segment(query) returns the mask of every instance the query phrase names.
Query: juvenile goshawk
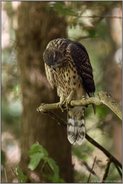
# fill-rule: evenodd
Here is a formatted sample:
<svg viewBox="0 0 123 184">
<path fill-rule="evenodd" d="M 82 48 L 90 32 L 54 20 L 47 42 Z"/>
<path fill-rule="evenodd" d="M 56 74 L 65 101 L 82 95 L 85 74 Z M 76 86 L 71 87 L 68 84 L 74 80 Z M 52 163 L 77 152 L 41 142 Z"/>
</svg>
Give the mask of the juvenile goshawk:
<svg viewBox="0 0 123 184">
<path fill-rule="evenodd" d="M 59 38 L 53 40 L 49 42 L 44 52 L 43 57 L 45 64 L 46 75 L 48 80 L 52 87 L 52 88 L 56 87 L 57 89 L 57 93 L 60 98 L 61 103 L 68 100 L 72 100 L 81 99 L 82 97 L 91 96 L 94 94 L 95 90 L 95 86 L 93 76 L 93 72 L 89 57 L 87 52 L 84 46 L 80 43 L 63 38 Z M 69 108 L 68 111 L 67 134 L 69 142 L 72 144 L 76 143 L 80 145 L 82 143 L 85 136 L 85 122 L 84 117 L 85 107 L 83 106 L 78 106 Z"/>
</svg>

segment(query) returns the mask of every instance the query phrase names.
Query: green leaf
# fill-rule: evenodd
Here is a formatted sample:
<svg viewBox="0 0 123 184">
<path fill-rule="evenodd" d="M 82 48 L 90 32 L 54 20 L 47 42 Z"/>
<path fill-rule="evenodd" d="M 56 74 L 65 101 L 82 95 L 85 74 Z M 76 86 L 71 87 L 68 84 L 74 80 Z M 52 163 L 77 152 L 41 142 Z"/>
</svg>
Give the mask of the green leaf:
<svg viewBox="0 0 123 184">
<path fill-rule="evenodd" d="M 28 165 L 28 168 L 32 170 L 36 169 L 36 168 L 40 162 L 44 157 L 45 156 L 44 153 L 36 153 L 31 156 L 30 157 L 30 161 Z"/>
<path fill-rule="evenodd" d="M 36 143 L 32 145 L 29 151 L 29 154 L 30 156 L 34 154 L 40 152 L 38 153 L 42 153 L 46 156 L 48 156 L 48 153 L 46 149 L 38 143 Z"/>
<path fill-rule="evenodd" d="M 28 165 L 28 168 L 32 170 L 36 169 L 36 168 L 42 159 L 43 160 L 45 161 L 45 158 L 48 157 L 48 153 L 46 149 L 41 145 L 38 143 L 34 144 L 33 144 L 30 149 L 29 151 L 30 161 Z"/>
<path fill-rule="evenodd" d="M 43 146 L 38 143 L 34 144 L 33 144 L 30 149 L 29 152 L 30 161 L 28 165 L 28 168 L 32 170 L 36 169 L 36 168 L 42 159 L 42 162 L 43 160 L 46 165 L 47 163 L 52 172 L 51 174 L 47 176 L 51 182 L 64 182 L 63 179 L 60 178 L 59 173 L 59 168 L 55 161 L 51 158 L 48 156 L 48 152 L 47 151 Z"/>
<path fill-rule="evenodd" d="M 48 178 L 52 183 L 64 183 L 65 181 L 61 178 L 59 176 L 53 175 L 49 175 Z"/>
<path fill-rule="evenodd" d="M 47 157 L 49 158 L 46 158 L 46 161 L 49 166 L 53 172 L 53 174 L 49 175 L 48 178 L 51 182 L 56 183 L 56 182 L 59 183 L 63 183 L 64 181 L 61 177 L 60 179 L 59 172 L 59 168 L 55 161 L 51 158 Z"/>
<path fill-rule="evenodd" d="M 51 158 L 46 158 L 46 162 L 47 162 L 49 166 L 52 170 L 54 174 L 55 175 L 59 176 L 59 168 L 55 161 Z"/>
<path fill-rule="evenodd" d="M 27 177 L 23 172 L 22 170 L 18 165 L 15 170 L 15 173 L 20 183 L 26 183 L 27 179 Z"/>
</svg>

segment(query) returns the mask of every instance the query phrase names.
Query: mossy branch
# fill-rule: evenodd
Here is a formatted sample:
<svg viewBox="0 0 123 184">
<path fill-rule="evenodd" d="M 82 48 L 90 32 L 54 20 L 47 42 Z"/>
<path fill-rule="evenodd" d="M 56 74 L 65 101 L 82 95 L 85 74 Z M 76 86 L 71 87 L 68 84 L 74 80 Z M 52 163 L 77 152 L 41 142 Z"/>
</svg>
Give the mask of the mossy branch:
<svg viewBox="0 0 123 184">
<path fill-rule="evenodd" d="M 91 105 L 89 104 L 100 105 L 104 105 L 106 106 L 111 110 L 122 120 L 122 115 L 120 107 L 118 103 L 114 101 L 114 99 L 106 92 L 99 92 L 95 97 L 85 98 L 87 99 L 83 98 L 79 100 L 72 100 L 69 105 L 73 107 L 74 106 Z M 60 108 L 61 103 L 59 102 L 55 103 L 49 104 L 41 104 L 37 109 L 38 112 L 45 112 L 51 110 Z M 65 109 L 65 105 L 64 103 L 64 107 Z"/>
</svg>

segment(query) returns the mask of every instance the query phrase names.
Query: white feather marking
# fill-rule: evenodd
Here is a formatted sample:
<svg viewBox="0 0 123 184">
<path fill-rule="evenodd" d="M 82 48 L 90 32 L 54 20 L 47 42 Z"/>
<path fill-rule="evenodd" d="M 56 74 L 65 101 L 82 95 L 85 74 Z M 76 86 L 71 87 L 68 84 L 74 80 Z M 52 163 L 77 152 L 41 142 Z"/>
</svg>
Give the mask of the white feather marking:
<svg viewBox="0 0 123 184">
<path fill-rule="evenodd" d="M 74 126 L 75 123 L 74 119 L 70 118 L 68 120 L 68 124 L 70 124 Z"/>
<path fill-rule="evenodd" d="M 70 118 L 69 117 L 68 122 L 67 129 L 68 139 L 71 144 L 75 144 L 78 143 L 76 144 L 81 145 L 83 143 L 85 136 L 85 126 L 84 119 L 80 120 L 77 121 L 77 120 Z"/>
</svg>

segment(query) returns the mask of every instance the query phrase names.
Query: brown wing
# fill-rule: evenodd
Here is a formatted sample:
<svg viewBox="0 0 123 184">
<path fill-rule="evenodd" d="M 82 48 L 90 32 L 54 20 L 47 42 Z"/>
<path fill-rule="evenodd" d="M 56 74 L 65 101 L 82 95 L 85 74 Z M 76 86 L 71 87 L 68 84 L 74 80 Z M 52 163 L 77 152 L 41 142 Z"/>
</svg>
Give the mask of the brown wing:
<svg viewBox="0 0 123 184">
<path fill-rule="evenodd" d="M 87 52 L 84 46 L 77 42 L 73 42 L 69 45 L 70 51 L 70 53 L 71 55 L 76 68 L 79 76 L 81 77 L 82 81 L 82 83 L 85 89 L 89 96 L 95 92 L 95 86 L 93 76 L 93 72 L 89 57 Z"/>
</svg>

